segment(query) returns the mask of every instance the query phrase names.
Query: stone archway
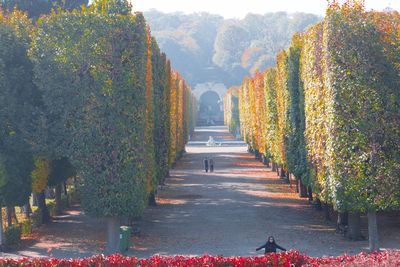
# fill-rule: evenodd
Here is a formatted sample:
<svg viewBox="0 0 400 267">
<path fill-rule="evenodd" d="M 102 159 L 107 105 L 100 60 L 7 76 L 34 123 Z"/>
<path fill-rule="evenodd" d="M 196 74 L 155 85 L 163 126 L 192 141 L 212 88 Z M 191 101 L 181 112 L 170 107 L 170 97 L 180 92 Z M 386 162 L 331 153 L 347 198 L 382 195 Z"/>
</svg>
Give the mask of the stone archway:
<svg viewBox="0 0 400 267">
<path fill-rule="evenodd" d="M 201 96 L 202 95 L 206 92 L 209 91 L 213 91 L 218 94 L 219 98 L 223 101 L 225 95 L 227 91 L 227 89 L 225 85 L 221 83 L 214 83 L 211 82 L 207 83 L 197 84 L 194 89 L 193 92 L 196 97 L 197 101 L 199 101 Z"/>
<path fill-rule="evenodd" d="M 205 83 L 201 84 L 198 84 L 193 91 L 198 103 L 198 118 L 197 125 L 223 125 L 224 121 L 223 102 L 224 96 L 227 90 L 224 84 L 220 83 Z"/>
</svg>

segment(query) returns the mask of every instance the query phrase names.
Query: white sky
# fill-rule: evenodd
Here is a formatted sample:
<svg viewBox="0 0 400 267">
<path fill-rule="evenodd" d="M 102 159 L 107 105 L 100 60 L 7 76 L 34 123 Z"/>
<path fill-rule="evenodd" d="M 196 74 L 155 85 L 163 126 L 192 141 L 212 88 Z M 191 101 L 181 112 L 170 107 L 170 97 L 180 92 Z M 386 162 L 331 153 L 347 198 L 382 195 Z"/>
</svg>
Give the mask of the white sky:
<svg viewBox="0 0 400 267">
<path fill-rule="evenodd" d="M 304 12 L 324 15 L 327 4 L 327 0 L 131 0 L 134 11 L 146 11 L 150 9 L 156 9 L 166 13 L 178 11 L 189 13 L 200 12 L 205 11 L 214 14 L 220 14 L 226 18 L 230 18 L 234 17 L 238 18 L 242 18 L 248 13 L 254 13 L 263 14 L 268 12 L 285 11 L 292 13 L 293 12 Z M 367 9 L 381 10 L 387 7 L 400 11 L 400 0 L 365 0 L 365 4 Z"/>
</svg>

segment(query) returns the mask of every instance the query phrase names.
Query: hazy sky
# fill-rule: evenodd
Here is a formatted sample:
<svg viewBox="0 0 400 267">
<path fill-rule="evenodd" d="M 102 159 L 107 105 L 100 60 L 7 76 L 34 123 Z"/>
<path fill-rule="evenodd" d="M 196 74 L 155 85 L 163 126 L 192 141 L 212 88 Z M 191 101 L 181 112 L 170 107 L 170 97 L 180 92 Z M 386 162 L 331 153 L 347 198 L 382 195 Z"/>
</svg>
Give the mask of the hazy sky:
<svg viewBox="0 0 400 267">
<path fill-rule="evenodd" d="M 227 18 L 235 17 L 240 18 L 244 17 L 248 13 L 256 13 L 263 14 L 267 12 L 285 11 L 290 12 L 305 12 L 324 15 L 327 4 L 327 0 L 131 0 L 134 10 L 141 11 L 145 11 L 151 9 L 156 9 L 165 12 L 170 12 L 181 11 L 185 13 L 201 12 L 204 11 L 215 14 L 219 14 Z M 381 10 L 387 7 L 400 11 L 400 0 L 365 0 L 367 10 L 368 9 Z"/>
</svg>

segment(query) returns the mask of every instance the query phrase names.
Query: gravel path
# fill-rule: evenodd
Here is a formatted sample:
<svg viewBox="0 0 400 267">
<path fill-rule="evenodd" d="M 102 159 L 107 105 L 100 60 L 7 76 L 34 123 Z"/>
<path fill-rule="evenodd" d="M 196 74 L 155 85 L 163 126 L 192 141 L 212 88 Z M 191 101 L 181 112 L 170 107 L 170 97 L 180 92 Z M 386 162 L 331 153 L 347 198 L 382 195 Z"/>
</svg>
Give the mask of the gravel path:
<svg viewBox="0 0 400 267">
<path fill-rule="evenodd" d="M 289 249 L 296 249 L 313 256 L 338 255 L 346 252 L 352 254 L 357 253 L 367 248 L 368 241 L 352 242 L 344 240 L 342 236 L 335 234 L 335 225 L 325 223 L 323 212 L 318 212 L 308 204 L 307 199 L 299 199 L 294 191 L 271 171 L 247 153 L 247 147 L 232 144 L 233 138 L 224 127 L 198 128 L 187 148 L 187 153 L 179 162 L 159 195 L 159 206 L 148 209 L 140 225 L 142 233 L 141 238 L 135 238 L 135 248 L 132 254 L 141 257 L 147 257 L 154 254 L 169 255 L 179 254 L 198 255 L 206 253 L 216 255 L 261 255 L 254 249 L 263 243 L 269 235 L 274 235 L 279 245 Z M 390 219 L 393 228 L 382 229 L 380 234 L 385 237 L 383 245 L 392 248 L 400 248 L 400 224 Z M 214 173 L 205 173 L 202 168 L 202 161 L 206 156 L 213 157 L 216 167 Z M 200 141 L 207 141 L 209 136 L 213 136 L 217 143 L 223 141 L 222 146 L 207 147 Z M 395 221 L 399 222 L 399 216 Z"/>
<path fill-rule="evenodd" d="M 168 255 L 184 254 L 189 255 L 201 255 L 205 253 L 216 255 L 263 255 L 254 249 L 264 243 L 268 235 L 274 235 L 278 244 L 288 249 L 295 249 L 313 256 L 336 255 L 345 253 L 354 254 L 367 249 L 368 241 L 351 242 L 336 234 L 334 223 L 324 223 L 324 212 L 318 212 L 308 204 L 306 199 L 299 199 L 293 189 L 277 177 L 275 172 L 256 161 L 246 152 L 247 148 L 244 144 L 236 141 L 227 131 L 225 127 L 205 127 L 197 129 L 187 147 L 187 152 L 171 172 L 171 177 L 167 179 L 166 185 L 159 189 L 158 206 L 147 208 L 142 220 L 136 222 L 141 230 L 140 236 L 133 237 L 134 245 L 128 254 L 140 257 L 148 257 L 155 254 Z M 77 209 L 69 211 L 63 216 L 58 217 L 55 222 L 38 230 L 35 240 L 27 241 L 24 248 L 14 252 L 0 254 L 7 257 L 26 256 L 82 257 L 100 253 L 104 247 L 105 225 L 102 220 L 90 218 Z M 394 214 L 379 216 L 381 244 L 383 248 L 400 249 L 400 216 Z M 203 170 L 203 160 L 205 156 L 214 158 L 215 172 L 206 174 Z M 222 146 L 206 147 L 205 143 L 211 135 Z M 365 231 L 365 217 L 363 221 Z"/>
</svg>

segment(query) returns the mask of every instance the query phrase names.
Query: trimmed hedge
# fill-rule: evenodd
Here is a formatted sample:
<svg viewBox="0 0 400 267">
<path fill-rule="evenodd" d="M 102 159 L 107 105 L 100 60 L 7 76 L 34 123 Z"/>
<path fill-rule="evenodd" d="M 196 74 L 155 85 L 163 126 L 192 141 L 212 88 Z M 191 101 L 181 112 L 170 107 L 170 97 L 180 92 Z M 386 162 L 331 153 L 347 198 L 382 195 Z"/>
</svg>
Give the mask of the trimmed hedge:
<svg viewBox="0 0 400 267">
<path fill-rule="evenodd" d="M 240 121 L 239 120 L 239 107 L 238 98 L 239 88 L 237 87 L 233 87 L 229 89 L 224 97 L 224 123 L 229 127 L 229 131 L 233 134 L 236 135 L 236 131 L 238 126 L 239 126 Z"/>
<path fill-rule="evenodd" d="M 377 240 L 376 212 L 383 210 L 398 210 L 400 206 L 400 90 L 400 56 L 400 12 L 366 12 L 361 0 L 348 0 L 341 5 L 334 1 L 330 4 L 323 21 L 311 27 L 304 34 L 295 34 L 289 48 L 278 53 L 276 67 L 267 69 L 264 73 L 264 83 L 260 82 L 259 72 L 253 77 L 245 77 L 239 92 L 239 113 L 242 136 L 258 158 L 258 151 L 279 165 L 281 177 L 288 177 L 287 171 L 307 186 L 310 201 L 314 193 L 318 199 L 341 213 L 350 212 L 349 227 L 359 233 L 351 238 L 360 238 L 359 227 L 355 227 L 359 213 L 368 213 L 370 240 Z M 231 107 L 225 105 L 227 114 Z"/>
<path fill-rule="evenodd" d="M 276 66 L 251 77 L 245 77 L 239 91 L 239 118 L 242 136 L 253 152 L 264 154 L 280 166 L 285 175 L 287 171 L 312 189 L 319 199 L 334 206 L 340 212 L 363 212 L 398 209 L 400 204 L 399 178 L 400 166 L 399 148 L 400 140 L 399 94 L 400 46 L 399 38 L 400 16 L 399 12 L 366 12 L 360 0 L 348 0 L 345 4 L 339 5 L 334 2 L 330 5 L 323 21 L 311 27 L 304 34 L 295 34 L 289 48 L 278 53 Z M 233 105 L 225 105 L 225 114 L 233 113 Z M 226 99 L 232 98 L 232 92 L 228 92 Z"/>
</svg>

